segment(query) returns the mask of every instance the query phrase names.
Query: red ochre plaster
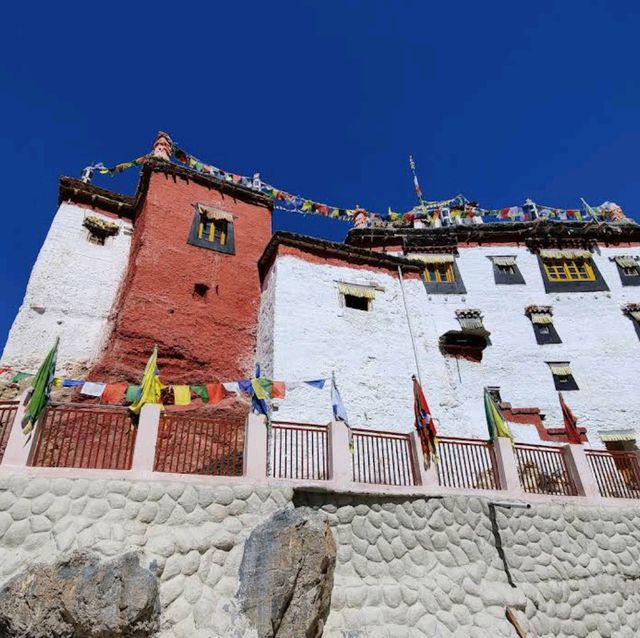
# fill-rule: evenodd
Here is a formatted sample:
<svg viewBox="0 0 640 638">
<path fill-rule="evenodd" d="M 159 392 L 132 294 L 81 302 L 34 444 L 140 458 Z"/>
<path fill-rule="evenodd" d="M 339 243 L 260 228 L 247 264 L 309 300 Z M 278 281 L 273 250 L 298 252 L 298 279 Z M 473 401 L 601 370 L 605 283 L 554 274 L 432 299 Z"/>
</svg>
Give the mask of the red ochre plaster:
<svg viewBox="0 0 640 638">
<path fill-rule="evenodd" d="M 253 367 L 260 291 L 257 263 L 271 235 L 271 212 L 265 207 L 240 201 L 213 188 L 159 172 L 151 174 L 148 191 L 137 215 L 127 273 L 120 290 L 113 314 L 113 327 L 100 358 L 90 374 L 92 378 L 109 381 L 138 381 L 154 345 L 158 346 L 160 376 L 164 383 L 200 383 L 236 380 L 249 377 Z M 187 244 L 194 215 L 193 205 L 198 202 L 209 204 L 232 213 L 234 217 L 235 255 L 229 255 Z M 205 299 L 193 294 L 196 283 L 209 286 Z"/>
<path fill-rule="evenodd" d="M 537 429 L 540 440 L 548 442 L 569 443 L 564 427 L 560 428 L 545 428 L 538 408 L 514 408 L 508 403 L 501 403 L 500 407 L 506 420 L 519 424 L 531 425 Z M 588 442 L 585 428 L 578 427 L 582 442 Z"/>
</svg>

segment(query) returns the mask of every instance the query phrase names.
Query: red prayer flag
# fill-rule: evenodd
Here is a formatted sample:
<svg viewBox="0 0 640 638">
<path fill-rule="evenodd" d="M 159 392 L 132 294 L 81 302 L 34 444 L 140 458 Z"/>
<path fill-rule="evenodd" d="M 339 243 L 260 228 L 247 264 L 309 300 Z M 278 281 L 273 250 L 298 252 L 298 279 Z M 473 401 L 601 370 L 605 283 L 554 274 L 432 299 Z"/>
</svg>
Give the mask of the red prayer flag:
<svg viewBox="0 0 640 638">
<path fill-rule="evenodd" d="M 125 402 L 125 396 L 128 385 L 127 383 L 117 383 L 113 384 L 109 383 L 106 386 L 101 396 L 103 402 L 110 404 L 120 404 Z"/>
<path fill-rule="evenodd" d="M 414 405 L 415 427 L 418 432 L 421 443 L 425 464 L 428 464 L 431 453 L 437 462 L 436 446 L 437 442 L 437 433 L 426 398 L 416 377 L 413 375 Z"/>
<path fill-rule="evenodd" d="M 226 391 L 221 383 L 213 383 L 209 384 L 206 384 L 207 393 L 209 398 L 208 403 L 212 405 L 215 405 L 219 403 L 224 399 L 226 395 Z"/>
<path fill-rule="evenodd" d="M 278 398 L 285 399 L 286 387 L 285 382 L 277 381 L 272 381 L 272 398 Z"/>
<path fill-rule="evenodd" d="M 564 427 L 569 443 L 580 444 L 581 442 L 581 436 L 577 428 L 577 420 L 569 408 L 564 401 L 562 393 L 559 393 L 559 399 L 563 415 L 564 423 Z"/>
</svg>

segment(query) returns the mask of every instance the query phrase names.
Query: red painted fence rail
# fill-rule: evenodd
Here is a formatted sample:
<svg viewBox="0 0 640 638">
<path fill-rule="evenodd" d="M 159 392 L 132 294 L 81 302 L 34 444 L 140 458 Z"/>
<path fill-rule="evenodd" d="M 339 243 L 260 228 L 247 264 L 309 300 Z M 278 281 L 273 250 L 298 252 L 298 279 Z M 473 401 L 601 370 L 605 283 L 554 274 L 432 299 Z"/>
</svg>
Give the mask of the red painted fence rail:
<svg viewBox="0 0 640 638">
<path fill-rule="evenodd" d="M 550 494 L 572 496 L 578 493 L 572 477 L 568 470 L 562 448 L 549 446 L 522 444 L 516 443 L 514 448 L 521 484 L 525 492 L 541 494 Z"/>
<path fill-rule="evenodd" d="M 36 430 L 36 439 L 30 465 L 42 467 L 58 467 L 96 469 L 111 469 L 126 470 L 131 469 L 137 430 L 133 426 L 129 412 L 125 409 L 116 409 L 48 407 L 40 420 Z"/>
<path fill-rule="evenodd" d="M 596 480 L 600 495 L 604 497 L 640 499 L 640 464 L 637 454 L 633 452 L 596 450 L 584 450 Z"/>
<path fill-rule="evenodd" d="M 210 418 L 198 416 L 162 415 L 160 420 L 154 465 L 154 470 L 160 472 L 207 475 L 232 476 L 241 476 L 243 472 L 244 437 L 244 423 L 230 422 L 228 418 Z"/>
<path fill-rule="evenodd" d="M 449 437 L 439 437 L 438 453 L 439 459 L 437 466 L 439 483 L 441 486 L 471 489 L 482 489 L 497 490 L 501 489 L 494 448 L 491 441 Z"/>
<path fill-rule="evenodd" d="M 357 482 L 388 485 L 409 486 L 417 484 L 416 471 L 412 448 L 412 438 L 410 434 L 374 430 L 352 429 L 353 441 L 352 470 L 352 479 Z"/>
<path fill-rule="evenodd" d="M 329 451 L 328 426 L 324 425 L 287 422 L 273 422 L 271 430 L 270 452 L 271 470 L 271 476 L 275 478 L 318 480 L 329 480 Z"/>
<path fill-rule="evenodd" d="M 0 402 L 0 462 L 2 460 L 9 436 L 18 408 L 18 402 Z"/>
</svg>

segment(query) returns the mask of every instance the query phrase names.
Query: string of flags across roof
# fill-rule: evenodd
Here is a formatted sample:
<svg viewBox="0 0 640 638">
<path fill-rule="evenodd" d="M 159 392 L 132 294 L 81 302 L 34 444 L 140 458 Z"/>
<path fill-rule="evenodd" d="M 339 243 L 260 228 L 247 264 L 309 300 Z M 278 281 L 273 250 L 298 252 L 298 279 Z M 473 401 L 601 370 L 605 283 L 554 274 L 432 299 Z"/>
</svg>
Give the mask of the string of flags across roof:
<svg viewBox="0 0 640 638">
<path fill-rule="evenodd" d="M 290 193 L 263 181 L 258 172 L 250 177 L 224 170 L 201 160 L 174 144 L 171 150 L 173 160 L 201 173 L 210 175 L 220 180 L 238 185 L 272 198 L 275 208 L 306 215 L 316 215 L 349 222 L 359 227 L 372 227 L 390 225 L 399 227 L 412 225 L 416 219 L 430 226 L 463 225 L 503 222 L 525 222 L 540 219 L 572 222 L 607 221 L 614 203 L 606 202 L 599 206 L 590 206 L 582 199 L 582 206 L 569 209 L 538 204 L 530 200 L 519 206 L 511 206 L 498 209 L 487 209 L 459 194 L 454 197 L 442 200 L 424 200 L 415 169 L 415 163 L 410 156 L 410 167 L 419 204 L 412 210 L 406 213 L 395 212 L 390 207 L 386 213 L 368 211 L 358 206 L 351 208 L 331 205 Z M 113 176 L 133 167 L 140 166 L 153 155 L 149 154 L 107 168 L 102 162 L 83 169 L 83 180 L 95 171 Z"/>
</svg>

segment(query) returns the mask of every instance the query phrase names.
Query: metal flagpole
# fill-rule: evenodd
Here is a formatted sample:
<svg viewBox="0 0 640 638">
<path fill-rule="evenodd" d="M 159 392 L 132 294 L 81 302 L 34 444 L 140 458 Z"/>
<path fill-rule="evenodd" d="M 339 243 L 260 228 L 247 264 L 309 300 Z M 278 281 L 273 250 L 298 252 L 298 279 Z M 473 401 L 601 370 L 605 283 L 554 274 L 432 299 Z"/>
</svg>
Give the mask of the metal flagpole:
<svg viewBox="0 0 640 638">
<path fill-rule="evenodd" d="M 421 387 L 422 387 L 422 383 L 416 345 L 409 313 L 405 293 L 404 283 L 400 264 L 397 266 L 402 296 L 408 328 L 409 332 L 414 356 L 417 376 Z"/>
</svg>

